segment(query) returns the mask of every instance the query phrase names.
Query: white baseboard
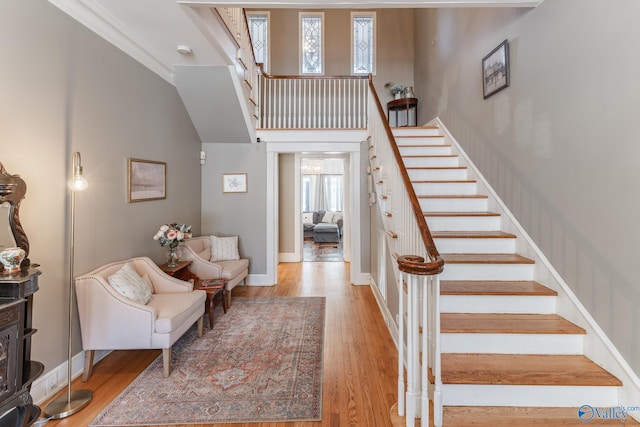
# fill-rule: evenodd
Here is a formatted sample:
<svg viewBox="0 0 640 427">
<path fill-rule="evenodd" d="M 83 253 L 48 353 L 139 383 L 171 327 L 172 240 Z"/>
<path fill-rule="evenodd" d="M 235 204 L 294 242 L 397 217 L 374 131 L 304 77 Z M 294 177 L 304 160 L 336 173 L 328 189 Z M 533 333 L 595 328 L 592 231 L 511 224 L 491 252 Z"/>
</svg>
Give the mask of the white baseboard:
<svg viewBox="0 0 640 427">
<path fill-rule="evenodd" d="M 67 386 L 68 366 L 66 361 L 39 377 L 33 382 L 30 392 L 35 404 L 39 405 L 51 398 L 59 391 Z M 72 357 L 72 380 L 83 374 L 84 366 L 84 352 L 81 351 Z M 108 355 L 111 351 L 105 350 L 95 351 L 94 364 L 98 362 Z"/>
<path fill-rule="evenodd" d="M 372 276 L 370 279 L 370 286 L 382 315 L 393 340 L 397 349 L 398 343 L 398 327 L 386 303 L 383 298 L 375 281 Z"/>
<path fill-rule="evenodd" d="M 278 262 L 288 263 L 301 262 L 300 255 L 300 254 L 294 252 L 290 252 L 288 253 L 279 253 L 278 258 Z"/>
<path fill-rule="evenodd" d="M 355 272 L 351 274 L 352 285 L 370 285 L 371 281 L 371 277 L 370 273 L 361 273 L 363 272 L 357 273 Z"/>
<path fill-rule="evenodd" d="M 250 286 L 272 286 L 276 284 L 273 280 L 271 280 L 267 274 L 249 274 L 246 279 L 247 285 Z"/>
</svg>

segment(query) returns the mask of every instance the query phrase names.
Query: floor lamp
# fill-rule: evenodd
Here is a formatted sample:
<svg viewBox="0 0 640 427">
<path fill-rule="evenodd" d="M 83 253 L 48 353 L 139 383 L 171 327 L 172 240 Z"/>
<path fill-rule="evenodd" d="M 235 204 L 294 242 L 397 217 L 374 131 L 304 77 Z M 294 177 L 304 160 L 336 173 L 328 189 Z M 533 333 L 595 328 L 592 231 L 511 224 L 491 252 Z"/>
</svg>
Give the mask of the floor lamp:
<svg viewBox="0 0 640 427">
<path fill-rule="evenodd" d="M 73 288 L 74 278 L 74 243 L 75 237 L 74 233 L 75 219 L 75 193 L 86 189 L 88 185 L 87 181 L 82 175 L 81 157 L 79 152 L 72 153 L 72 179 L 67 183 L 71 190 L 70 223 L 69 277 L 68 338 L 68 376 L 67 393 L 50 402 L 45 408 L 44 412 L 46 417 L 50 419 L 58 419 L 67 417 L 76 413 L 88 405 L 92 398 L 92 392 L 89 390 L 71 390 L 72 372 L 72 329 L 74 298 L 74 292 Z"/>
</svg>

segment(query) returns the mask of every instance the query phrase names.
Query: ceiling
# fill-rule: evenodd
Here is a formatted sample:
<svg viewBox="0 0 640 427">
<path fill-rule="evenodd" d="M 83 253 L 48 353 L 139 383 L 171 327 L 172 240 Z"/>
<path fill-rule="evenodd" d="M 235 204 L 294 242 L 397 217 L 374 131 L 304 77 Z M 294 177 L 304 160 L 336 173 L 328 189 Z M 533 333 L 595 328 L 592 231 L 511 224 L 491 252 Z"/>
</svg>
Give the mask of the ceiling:
<svg viewBox="0 0 640 427">
<path fill-rule="evenodd" d="M 207 9 L 220 6 L 262 8 L 404 8 L 443 7 L 533 7 L 540 4 L 543 0 L 322 0 L 254 0 L 250 1 L 228 0 L 224 2 L 207 1 L 145 0 L 48 0 L 54 5 L 174 85 L 175 67 L 192 65 L 207 66 L 231 65 L 230 60 L 222 48 L 212 40 L 212 34 L 200 25 L 196 16 L 203 13 L 211 13 Z M 188 46 L 193 52 L 189 55 L 180 54 L 176 49 L 179 45 Z"/>
</svg>

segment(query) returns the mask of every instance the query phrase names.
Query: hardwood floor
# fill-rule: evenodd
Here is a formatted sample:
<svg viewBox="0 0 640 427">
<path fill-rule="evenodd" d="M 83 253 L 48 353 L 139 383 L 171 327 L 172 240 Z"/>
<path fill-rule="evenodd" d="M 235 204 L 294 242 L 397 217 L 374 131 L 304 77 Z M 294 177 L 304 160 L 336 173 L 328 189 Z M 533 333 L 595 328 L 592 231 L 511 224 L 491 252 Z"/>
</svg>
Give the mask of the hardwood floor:
<svg viewBox="0 0 640 427">
<path fill-rule="evenodd" d="M 272 287 L 247 287 L 245 295 L 242 287 L 235 287 L 233 295 L 257 297 L 268 296 L 325 296 L 327 300 L 326 311 L 323 383 L 323 418 L 321 422 L 223 424 L 217 425 L 233 427 L 355 426 L 391 426 L 389 411 L 397 399 L 397 353 L 389 332 L 380 313 L 371 289 L 367 286 L 353 286 L 349 284 L 349 264 L 337 262 L 279 264 L 279 285 Z M 93 376 L 84 384 L 79 378 L 73 382 L 72 389 L 92 389 L 95 395 L 89 406 L 66 419 L 51 421 L 46 426 L 71 427 L 86 426 L 147 366 L 159 355 L 160 351 L 114 351 L 95 366 Z"/>
</svg>

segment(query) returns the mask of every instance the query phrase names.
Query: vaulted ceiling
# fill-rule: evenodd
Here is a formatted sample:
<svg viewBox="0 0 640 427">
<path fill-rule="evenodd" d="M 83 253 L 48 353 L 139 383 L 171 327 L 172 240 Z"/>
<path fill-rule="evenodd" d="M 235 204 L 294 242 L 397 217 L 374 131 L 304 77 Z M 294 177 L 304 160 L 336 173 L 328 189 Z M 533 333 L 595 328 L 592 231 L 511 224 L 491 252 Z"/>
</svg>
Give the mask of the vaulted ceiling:
<svg viewBox="0 0 640 427">
<path fill-rule="evenodd" d="M 206 0 L 198 1 L 153 0 L 48 0 L 53 4 L 174 85 L 175 66 L 195 65 L 216 66 L 231 64 L 226 56 L 223 48 L 212 41 L 213 35 L 194 19 L 198 14 L 207 13 L 207 9 L 214 7 L 279 8 L 415 8 L 438 7 L 535 7 L 543 0 L 321 0 L 228 0 L 223 2 Z M 187 55 L 178 52 L 178 46 L 188 46 L 192 53 Z"/>
</svg>

